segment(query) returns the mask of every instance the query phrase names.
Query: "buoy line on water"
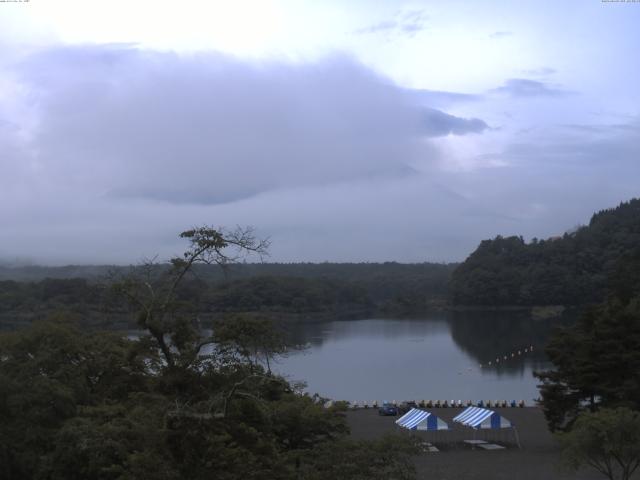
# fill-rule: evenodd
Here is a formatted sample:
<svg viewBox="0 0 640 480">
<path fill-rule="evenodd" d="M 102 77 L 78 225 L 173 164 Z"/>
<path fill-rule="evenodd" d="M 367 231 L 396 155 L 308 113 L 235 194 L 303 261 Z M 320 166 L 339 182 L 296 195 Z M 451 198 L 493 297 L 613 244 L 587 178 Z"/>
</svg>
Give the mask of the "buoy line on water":
<svg viewBox="0 0 640 480">
<path fill-rule="evenodd" d="M 535 346 L 531 345 L 530 346 L 513 351 L 508 354 L 501 355 L 496 357 L 495 360 L 491 360 L 483 364 L 479 364 L 479 368 L 482 369 L 488 367 L 499 365 L 501 362 L 504 363 L 512 359 L 518 358 L 525 354 L 533 352 Z"/>
<path fill-rule="evenodd" d="M 526 347 L 515 350 L 507 354 L 497 356 L 496 358 L 485 363 L 478 364 L 478 367 L 480 370 L 487 369 L 487 367 L 498 366 L 502 363 L 503 364 L 510 360 L 515 359 L 521 357 L 525 354 L 533 352 L 535 346 L 531 345 Z M 464 370 L 460 370 L 456 373 L 459 375 L 463 375 L 470 374 L 478 371 L 472 366 L 470 366 Z"/>
</svg>

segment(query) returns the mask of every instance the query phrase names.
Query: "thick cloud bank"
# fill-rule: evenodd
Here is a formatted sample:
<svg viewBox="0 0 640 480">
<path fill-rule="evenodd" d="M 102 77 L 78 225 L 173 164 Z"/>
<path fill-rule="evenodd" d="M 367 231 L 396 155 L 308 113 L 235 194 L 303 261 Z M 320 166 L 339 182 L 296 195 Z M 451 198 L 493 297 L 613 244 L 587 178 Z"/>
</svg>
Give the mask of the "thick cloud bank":
<svg viewBox="0 0 640 480">
<path fill-rule="evenodd" d="M 549 123 L 559 111 L 570 112 L 577 97 L 540 81 L 511 80 L 487 95 L 399 88 L 349 57 L 333 56 L 313 63 L 249 62 L 213 53 L 186 55 L 146 51 L 124 45 L 60 47 L 37 53 L 0 66 L 0 259 L 28 258 L 47 263 L 133 262 L 156 253 L 163 258 L 182 250 L 176 234 L 196 224 L 253 225 L 261 235 L 271 236 L 273 261 L 443 261 L 463 259 L 482 239 L 500 234 L 552 235 L 588 219 L 591 212 L 636 195 L 640 139 L 637 118 L 614 125 L 577 124 L 572 116 Z"/>
<path fill-rule="evenodd" d="M 467 120 L 413 104 L 409 95 L 348 58 L 336 57 L 314 64 L 250 64 L 217 54 L 204 54 L 185 57 L 118 46 L 61 48 L 34 55 L 17 70 L 37 111 L 38 122 L 32 133 L 36 164 L 48 181 L 88 186 L 108 196 L 145 198 L 170 202 L 213 204 L 233 201 L 278 188 L 328 184 L 355 179 L 406 174 L 413 163 L 427 161 L 435 154 L 424 141 L 425 137 L 480 132 L 487 126 L 479 119 Z"/>
</svg>

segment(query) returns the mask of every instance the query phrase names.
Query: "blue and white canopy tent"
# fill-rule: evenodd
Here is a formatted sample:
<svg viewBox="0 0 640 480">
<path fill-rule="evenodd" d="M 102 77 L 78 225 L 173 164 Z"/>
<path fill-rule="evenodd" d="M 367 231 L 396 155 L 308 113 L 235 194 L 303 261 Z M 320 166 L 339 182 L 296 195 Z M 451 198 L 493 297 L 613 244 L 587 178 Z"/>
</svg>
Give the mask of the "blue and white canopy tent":
<svg viewBox="0 0 640 480">
<path fill-rule="evenodd" d="M 449 430 L 448 424 L 430 412 L 415 408 L 410 408 L 412 409 L 394 422 L 399 426 L 411 430 L 430 431 Z"/>
<path fill-rule="evenodd" d="M 453 418 L 453 421 L 477 429 L 489 429 L 510 428 L 513 426 L 511 422 L 502 416 L 497 412 L 483 408 L 470 406 L 457 416 Z"/>
<path fill-rule="evenodd" d="M 490 430 L 511 428 L 519 448 L 521 449 L 517 432 L 514 424 L 507 419 L 501 416 L 498 412 L 483 408 L 470 406 L 457 416 L 453 418 L 453 421 L 472 428 L 476 430 Z"/>
</svg>

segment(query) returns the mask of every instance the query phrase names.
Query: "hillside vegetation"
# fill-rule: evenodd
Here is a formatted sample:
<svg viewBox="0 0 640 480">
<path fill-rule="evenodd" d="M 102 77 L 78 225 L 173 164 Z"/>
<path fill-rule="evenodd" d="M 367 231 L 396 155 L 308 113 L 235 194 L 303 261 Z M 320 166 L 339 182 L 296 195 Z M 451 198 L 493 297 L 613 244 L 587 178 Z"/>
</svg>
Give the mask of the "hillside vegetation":
<svg viewBox="0 0 640 480">
<path fill-rule="evenodd" d="M 12 332 L 0 332 L 0 479 L 15 480 L 205 480 L 264 480 L 385 479 L 414 480 L 416 471 L 410 458 L 418 452 L 416 443 L 407 437 L 390 437 L 376 441 L 357 441 L 350 438 L 342 401 L 325 408 L 325 399 L 304 393 L 302 385 L 292 384 L 271 370 L 272 361 L 296 348 L 268 318 L 239 314 L 217 321 L 210 329 L 202 329 L 199 314 L 186 295 L 197 282 L 185 286 L 195 264 L 224 264 L 230 251 L 263 253 L 267 243 L 253 236 L 250 230 L 219 231 L 205 225 L 179 234 L 189 244 L 183 255 L 169 259 L 170 267 L 152 271 L 141 267 L 113 281 L 108 290 L 113 298 L 129 305 L 132 319 L 140 333 L 134 339 L 120 333 L 96 332 L 79 326 L 65 313 Z M 39 282 L 26 287 L 36 302 L 54 302 L 93 294 L 92 286 L 74 279 Z"/>
<path fill-rule="evenodd" d="M 528 243 L 521 237 L 507 237 L 497 236 L 494 240 L 483 240 L 477 249 L 453 272 L 451 282 L 451 297 L 454 304 L 459 305 L 503 306 L 510 305 L 528 306 L 535 305 L 580 305 L 599 302 L 606 296 L 609 281 L 623 268 L 628 258 L 635 256 L 640 246 L 640 199 L 633 199 L 614 208 L 600 211 L 593 215 L 588 225 L 557 238 L 542 240 L 534 239 Z"/>
<path fill-rule="evenodd" d="M 455 264 L 401 264 L 395 263 L 339 264 L 325 263 L 321 264 L 241 264 L 231 266 L 225 277 L 219 269 L 202 265 L 193 266 L 195 275 L 182 282 L 176 294 L 181 301 L 205 320 L 210 316 L 229 313 L 258 312 L 274 315 L 284 314 L 291 316 L 304 315 L 359 316 L 379 313 L 409 313 L 442 306 L 446 300 L 449 279 Z M 85 325 L 105 327 L 127 327 L 128 307 L 112 293 L 107 273 L 111 270 L 115 276 L 125 274 L 130 268 L 92 266 L 88 267 L 44 267 L 4 268 L 0 275 L 13 280 L 0 280 L 0 328 L 11 328 L 47 318 L 51 313 L 61 311 L 75 314 Z M 154 274 L 161 275 L 169 266 L 158 265 Z"/>
</svg>

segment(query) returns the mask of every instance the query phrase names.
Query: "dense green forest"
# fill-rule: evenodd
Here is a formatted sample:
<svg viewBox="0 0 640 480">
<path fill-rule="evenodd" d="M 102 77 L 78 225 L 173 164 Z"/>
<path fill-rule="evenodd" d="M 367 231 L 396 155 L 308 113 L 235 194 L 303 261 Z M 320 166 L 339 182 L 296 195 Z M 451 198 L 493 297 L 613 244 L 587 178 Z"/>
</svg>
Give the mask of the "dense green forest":
<svg viewBox="0 0 640 480">
<path fill-rule="evenodd" d="M 415 476 L 411 456 L 417 452 L 415 443 L 405 436 L 368 442 L 351 439 L 341 403 L 326 409 L 324 399 L 302 393 L 301 388 L 272 373 L 269 361 L 295 347 L 287 343 L 268 318 L 239 314 L 218 321 L 212 331 L 202 331 L 195 305 L 185 300 L 189 287 L 184 283 L 196 263 L 224 261 L 226 248 L 231 244 L 248 251 L 259 251 L 262 245 L 249 236 L 227 236 L 205 227 L 182 233 L 191 243 L 184 256 L 171 259 L 170 267 L 153 273 L 137 270 L 113 280 L 108 290 L 110 295 L 128 305 L 137 328 L 145 332 L 134 340 L 117 333 L 96 332 L 76 325 L 65 313 L 14 332 L 0 333 L 0 480 L 143 480 L 224 479 L 271 480 L 389 479 L 412 480 Z M 83 280 L 49 281 L 26 285 L 5 282 L 3 291 L 27 302 L 64 302 L 85 294 L 89 302 L 98 302 L 100 290 Z"/>
<path fill-rule="evenodd" d="M 322 278 L 341 279 L 349 281 L 360 282 L 385 278 L 395 282 L 399 279 L 413 277 L 424 279 L 437 290 L 444 292 L 446 288 L 446 282 L 442 283 L 443 273 L 448 279 L 448 274 L 458 265 L 426 262 L 409 264 L 394 262 L 333 263 L 329 262 L 313 263 L 304 262 L 294 263 L 250 263 L 244 262 L 227 264 L 224 269 L 209 265 L 194 265 L 193 272 L 200 278 L 211 282 L 260 276 L 281 276 L 303 278 Z M 52 267 L 46 266 L 20 266 L 0 263 L 0 280 L 11 280 L 25 282 L 36 282 L 46 278 L 55 279 L 66 279 L 81 278 L 93 281 L 98 281 L 110 276 L 128 271 L 130 266 L 104 265 L 72 265 Z"/>
<path fill-rule="evenodd" d="M 528 243 L 521 237 L 503 237 L 482 241 L 477 249 L 453 272 L 451 282 L 451 297 L 454 304 L 461 305 L 503 306 L 510 305 L 528 306 L 535 305 L 582 305 L 603 301 L 607 292 L 609 279 L 640 246 L 640 199 L 634 199 L 611 209 L 603 210 L 593 215 L 588 225 L 560 237 L 543 240 L 533 239 Z"/>
<path fill-rule="evenodd" d="M 377 313 L 411 313 L 442 306 L 446 302 L 448 283 L 454 264 L 401 264 L 397 263 L 371 264 L 326 264 L 245 264 L 231 265 L 225 274 L 221 269 L 206 265 L 194 265 L 194 274 L 182 282 L 176 294 L 179 299 L 189 305 L 206 319 L 220 314 L 243 312 L 259 312 L 272 315 L 303 316 L 331 315 L 336 316 L 359 316 Z M 17 269 L 5 268 L 2 272 L 6 278 L 12 271 L 14 280 L 0 280 L 0 327 L 16 326 L 45 318 L 53 312 L 64 311 L 77 315 L 86 324 L 94 326 L 115 326 L 126 327 L 130 319 L 127 305 L 111 290 L 112 279 L 135 271 L 135 267 L 56 267 L 26 267 Z M 170 267 L 166 265 L 155 265 L 153 275 L 160 275 Z M 76 276 L 85 274 L 86 278 Z"/>
<path fill-rule="evenodd" d="M 570 428 L 578 413 L 604 408 L 628 407 L 640 411 L 640 249 L 633 254 L 626 256 L 611 276 L 606 300 L 597 305 L 587 308 L 574 324 L 557 329 L 546 346 L 547 357 L 554 363 L 554 369 L 536 374 L 542 382 L 541 389 L 542 403 L 550 428 L 554 430 Z"/>
</svg>

